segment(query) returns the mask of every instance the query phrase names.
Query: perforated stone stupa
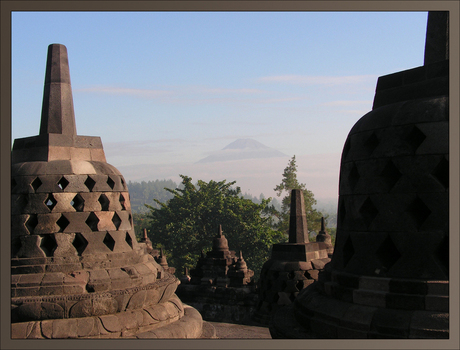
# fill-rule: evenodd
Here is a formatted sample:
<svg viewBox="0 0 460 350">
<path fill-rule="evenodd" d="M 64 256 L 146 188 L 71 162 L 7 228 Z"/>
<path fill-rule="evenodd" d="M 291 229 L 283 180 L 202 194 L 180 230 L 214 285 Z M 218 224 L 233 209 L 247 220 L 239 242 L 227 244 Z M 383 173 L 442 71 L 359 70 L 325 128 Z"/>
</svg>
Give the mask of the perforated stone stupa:
<svg viewBox="0 0 460 350">
<path fill-rule="evenodd" d="M 254 318 L 258 322 L 268 324 L 272 313 L 281 307 L 292 303 L 300 291 L 308 286 L 318 279 L 318 274 L 330 260 L 328 253 L 329 246 L 324 242 L 309 242 L 304 198 L 302 190 L 294 189 L 291 193 L 291 202 L 289 228 L 289 242 L 276 244 L 273 245 L 271 258 L 262 266 L 259 290 L 259 297 Z M 325 234 L 323 226 L 323 234 Z"/>
<path fill-rule="evenodd" d="M 340 174 L 337 237 L 332 259 L 318 281 L 300 293 L 292 305 L 280 310 L 274 316 L 270 331 L 274 338 L 449 338 L 449 112 L 448 12 L 430 12 L 428 18 L 425 65 L 378 78 L 373 110 L 361 118 L 351 130 L 345 143 L 342 155 Z"/>
<path fill-rule="evenodd" d="M 77 136 L 66 46 L 52 43 L 48 49 L 41 123 L 39 135 L 15 140 L 12 151 L 12 217 L 11 302 L 12 338 L 114 338 L 123 337 L 156 338 L 171 337 L 175 338 L 200 337 L 202 329 L 201 315 L 193 308 L 185 307 L 175 293 L 179 281 L 156 262 L 147 252 L 146 244 L 137 242 L 134 232 L 128 189 L 121 173 L 106 161 L 100 137 Z"/>
</svg>

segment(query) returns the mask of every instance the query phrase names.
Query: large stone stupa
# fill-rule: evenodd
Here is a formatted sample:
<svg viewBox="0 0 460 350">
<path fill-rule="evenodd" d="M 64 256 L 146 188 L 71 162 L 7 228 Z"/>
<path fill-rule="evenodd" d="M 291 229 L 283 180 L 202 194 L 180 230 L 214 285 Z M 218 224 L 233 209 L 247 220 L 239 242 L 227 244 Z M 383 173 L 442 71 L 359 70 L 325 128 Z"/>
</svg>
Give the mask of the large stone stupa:
<svg viewBox="0 0 460 350">
<path fill-rule="evenodd" d="M 202 333 L 202 317 L 194 308 L 184 306 L 175 293 L 179 281 L 155 261 L 147 251 L 146 243 L 137 243 L 134 231 L 128 189 L 121 173 L 106 161 L 100 137 L 77 136 L 66 46 L 53 44 L 48 47 L 42 114 L 39 135 L 15 140 L 12 152 L 12 205 L 11 314 L 13 338 L 199 338 Z"/>
<path fill-rule="evenodd" d="M 292 305 L 278 311 L 273 317 L 270 329 L 273 338 L 449 338 L 449 95 L 448 12 L 429 12 L 424 66 L 383 76 L 378 79 L 373 109 L 359 120 L 350 131 L 343 149 L 340 172 L 337 236 L 332 259 L 316 282 L 300 292 Z"/>
</svg>

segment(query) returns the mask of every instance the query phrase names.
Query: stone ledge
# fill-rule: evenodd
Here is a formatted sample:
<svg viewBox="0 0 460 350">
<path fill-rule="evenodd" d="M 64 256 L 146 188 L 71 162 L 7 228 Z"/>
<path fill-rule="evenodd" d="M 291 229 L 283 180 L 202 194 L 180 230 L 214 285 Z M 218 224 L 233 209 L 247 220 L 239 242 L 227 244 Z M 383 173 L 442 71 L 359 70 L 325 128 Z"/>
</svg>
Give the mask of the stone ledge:
<svg viewBox="0 0 460 350">
<path fill-rule="evenodd" d="M 198 311 L 188 306 L 183 309 L 177 307 L 176 302 L 177 297 L 173 297 L 165 303 L 158 304 L 147 309 L 149 310 L 139 309 L 115 313 L 110 315 L 63 319 L 56 319 L 15 323 L 11 325 L 12 339 L 41 339 L 46 338 L 51 339 L 74 338 L 113 338 L 128 337 L 149 338 L 200 338 L 202 330 L 202 318 Z M 158 311 L 161 317 L 156 316 L 154 311 Z"/>
</svg>

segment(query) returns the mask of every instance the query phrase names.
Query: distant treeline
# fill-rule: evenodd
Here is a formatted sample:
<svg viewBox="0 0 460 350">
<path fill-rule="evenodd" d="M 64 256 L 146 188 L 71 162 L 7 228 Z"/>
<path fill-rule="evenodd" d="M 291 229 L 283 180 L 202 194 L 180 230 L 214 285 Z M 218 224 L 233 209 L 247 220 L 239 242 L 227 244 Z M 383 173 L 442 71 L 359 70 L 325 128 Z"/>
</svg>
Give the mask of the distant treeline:
<svg viewBox="0 0 460 350">
<path fill-rule="evenodd" d="M 144 206 L 147 204 L 155 208 L 159 208 L 159 205 L 153 200 L 156 199 L 163 203 L 172 198 L 173 196 L 170 192 L 165 190 L 165 188 L 176 189 L 179 185 L 170 179 L 168 180 L 164 179 L 160 180 L 136 182 L 128 181 L 128 187 L 130 195 L 131 205 L 132 212 L 140 214 L 146 213 L 150 210 Z M 260 204 L 265 197 L 262 193 L 257 197 L 247 193 L 243 193 L 243 198 L 252 200 L 255 203 Z M 272 198 L 271 204 L 278 210 L 281 210 L 281 203 L 276 198 Z"/>
<path fill-rule="evenodd" d="M 172 198 L 173 196 L 170 192 L 166 191 L 165 188 L 176 189 L 177 185 L 174 181 L 165 179 L 161 180 L 134 182 L 128 181 L 128 187 L 130 195 L 131 207 L 133 213 L 146 213 L 150 210 L 144 205 L 147 204 L 159 209 L 158 204 L 153 201 L 156 199 L 163 203 Z"/>
<path fill-rule="evenodd" d="M 175 189 L 179 186 L 177 183 L 170 179 L 166 180 L 167 179 L 158 180 L 150 181 L 135 182 L 129 181 L 128 186 L 130 195 L 132 212 L 136 214 L 145 214 L 149 212 L 149 209 L 144 205 L 147 204 L 152 206 L 159 209 L 159 205 L 153 200 L 156 199 L 163 203 L 172 198 L 174 196 L 164 188 Z M 329 213 L 327 223 L 329 227 L 336 227 L 336 210 L 334 205 L 328 205 L 321 208 L 324 213 Z M 245 192 L 243 195 L 244 198 L 252 200 L 255 203 L 260 204 L 262 199 L 266 199 L 262 193 L 257 197 Z M 275 197 L 272 197 L 271 203 L 279 212 L 281 209 L 281 202 Z"/>
</svg>

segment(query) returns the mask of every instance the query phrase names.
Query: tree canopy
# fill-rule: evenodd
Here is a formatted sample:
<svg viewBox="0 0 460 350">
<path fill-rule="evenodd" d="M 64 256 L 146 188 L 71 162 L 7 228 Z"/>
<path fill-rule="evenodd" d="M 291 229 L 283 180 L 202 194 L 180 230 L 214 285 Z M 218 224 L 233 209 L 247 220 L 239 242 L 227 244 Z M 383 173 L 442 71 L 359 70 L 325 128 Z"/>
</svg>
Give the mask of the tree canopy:
<svg viewBox="0 0 460 350">
<path fill-rule="evenodd" d="M 222 230 L 229 243 L 229 249 L 237 252 L 241 250 L 249 268 L 253 270 L 257 276 L 264 262 L 269 259 L 272 245 L 285 240 L 284 235 L 273 228 L 273 217 L 270 213 L 275 209 L 269 205 L 270 199 L 261 198 L 261 204 L 255 203 L 251 200 L 244 198 L 239 187 L 233 188 L 235 182 L 215 181 L 205 182 L 199 179 L 195 186 L 190 177 L 181 175 L 182 180 L 181 187 L 174 189 L 165 189 L 174 196 L 165 203 L 154 199 L 160 208 L 146 205 L 150 210 L 148 233 L 150 240 L 159 247 L 163 246 L 168 253 L 168 264 L 175 267 L 180 274 L 184 267 L 194 268 L 201 252 L 211 250 L 213 238 L 217 235 L 219 225 L 222 225 Z"/>
</svg>

